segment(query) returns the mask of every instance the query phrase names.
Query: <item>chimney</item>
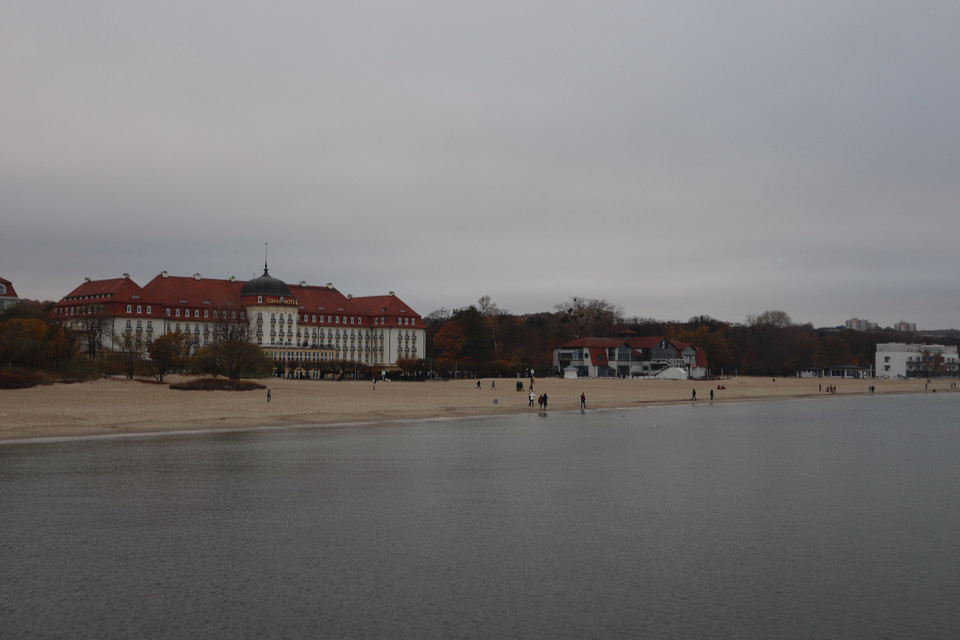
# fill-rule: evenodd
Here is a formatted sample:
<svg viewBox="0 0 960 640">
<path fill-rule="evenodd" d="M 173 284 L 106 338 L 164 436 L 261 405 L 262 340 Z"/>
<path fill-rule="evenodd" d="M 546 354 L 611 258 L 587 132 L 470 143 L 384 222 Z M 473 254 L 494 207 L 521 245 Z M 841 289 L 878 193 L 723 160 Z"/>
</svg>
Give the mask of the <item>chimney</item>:
<svg viewBox="0 0 960 640">
<path fill-rule="evenodd" d="M 129 273 L 123 273 L 122 275 L 123 279 L 129 279 L 130 277 Z"/>
<path fill-rule="evenodd" d="M 165 270 L 161 272 L 160 276 L 165 279 L 169 278 L 169 275 L 167 271 Z"/>
<path fill-rule="evenodd" d="M 199 273 L 195 273 L 194 275 L 193 273 L 193 278 L 198 281 L 201 280 L 201 274 Z"/>
</svg>

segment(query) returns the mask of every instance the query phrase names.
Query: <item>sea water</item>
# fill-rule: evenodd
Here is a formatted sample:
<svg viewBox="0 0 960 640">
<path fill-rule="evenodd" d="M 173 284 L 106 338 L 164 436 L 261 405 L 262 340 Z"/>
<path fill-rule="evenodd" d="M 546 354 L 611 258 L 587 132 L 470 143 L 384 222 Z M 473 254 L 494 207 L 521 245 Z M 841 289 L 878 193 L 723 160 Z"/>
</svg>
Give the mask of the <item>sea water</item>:
<svg viewBox="0 0 960 640">
<path fill-rule="evenodd" d="M 0 636 L 8 638 L 960 638 L 960 393 L 672 406 L 668 407 L 143 438 L 125 438 L 0 445 Z"/>
</svg>

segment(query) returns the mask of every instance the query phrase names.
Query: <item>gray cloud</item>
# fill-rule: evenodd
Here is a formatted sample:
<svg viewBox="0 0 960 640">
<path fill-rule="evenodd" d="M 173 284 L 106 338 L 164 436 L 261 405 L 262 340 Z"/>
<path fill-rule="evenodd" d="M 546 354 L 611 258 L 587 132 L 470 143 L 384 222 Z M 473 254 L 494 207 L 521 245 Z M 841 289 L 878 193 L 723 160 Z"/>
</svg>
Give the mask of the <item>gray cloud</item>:
<svg viewBox="0 0 960 640">
<path fill-rule="evenodd" d="M 5 222 L 0 237 L 0 271 L 24 297 L 60 298 L 84 277 L 113 277 L 124 271 L 143 282 L 159 272 L 249 277 L 258 271 L 264 242 L 271 243 L 271 272 L 290 281 L 328 282 L 359 296 L 394 290 L 421 313 L 473 304 L 482 294 L 515 313 L 545 310 L 573 295 L 608 298 L 629 314 L 679 320 L 702 313 L 733 321 L 770 308 L 783 308 L 797 321 L 833 326 L 854 315 L 889 325 L 903 318 L 927 329 L 959 326 L 960 297 L 950 275 L 955 253 L 960 82 L 954 72 L 960 9 L 952 2 L 669 2 L 565 2 L 163 3 L 156 5 L 96 0 L 82 5 L 11 2 L 0 8 L 0 74 L 6 94 L 0 105 L 0 204 Z"/>
</svg>

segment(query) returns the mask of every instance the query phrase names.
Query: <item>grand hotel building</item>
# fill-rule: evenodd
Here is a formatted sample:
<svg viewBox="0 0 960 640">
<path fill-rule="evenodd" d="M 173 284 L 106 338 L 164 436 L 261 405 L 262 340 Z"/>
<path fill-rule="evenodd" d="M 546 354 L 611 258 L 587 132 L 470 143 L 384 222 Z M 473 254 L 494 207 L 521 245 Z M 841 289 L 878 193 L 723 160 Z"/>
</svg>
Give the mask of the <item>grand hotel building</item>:
<svg viewBox="0 0 960 640">
<path fill-rule="evenodd" d="M 307 285 L 304 281 L 293 287 L 269 275 L 266 263 L 263 275 L 248 281 L 202 278 L 199 273 L 189 277 L 170 276 L 165 270 L 141 288 L 125 274 L 121 278 L 85 281 L 56 304 L 52 310 L 53 318 L 79 330 L 90 317 L 104 317 L 108 323 L 100 347 L 111 351 L 117 338 L 124 335 L 138 336 L 147 343 L 166 333 L 181 331 L 189 337 L 194 349 L 213 343 L 216 323 L 225 321 L 247 321 L 251 341 L 261 346 L 268 357 L 281 363 L 298 364 L 308 371 L 328 361 L 353 362 L 375 367 L 392 368 L 399 359 L 425 358 L 425 327 L 420 316 L 392 292 L 388 295 L 359 297 L 346 296 L 329 284 L 322 286 Z"/>
</svg>

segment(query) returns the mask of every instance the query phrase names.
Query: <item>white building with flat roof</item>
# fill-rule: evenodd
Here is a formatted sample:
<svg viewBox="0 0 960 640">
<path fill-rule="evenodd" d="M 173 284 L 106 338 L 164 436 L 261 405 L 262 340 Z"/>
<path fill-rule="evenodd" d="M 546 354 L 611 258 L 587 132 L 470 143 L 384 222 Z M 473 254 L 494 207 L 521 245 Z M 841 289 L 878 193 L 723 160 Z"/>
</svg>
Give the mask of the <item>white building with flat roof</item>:
<svg viewBox="0 0 960 640">
<path fill-rule="evenodd" d="M 960 363 L 957 346 L 949 345 L 926 344 L 882 343 L 877 345 L 875 365 L 877 377 L 896 378 L 939 377 L 957 377 L 960 370 Z"/>
</svg>

